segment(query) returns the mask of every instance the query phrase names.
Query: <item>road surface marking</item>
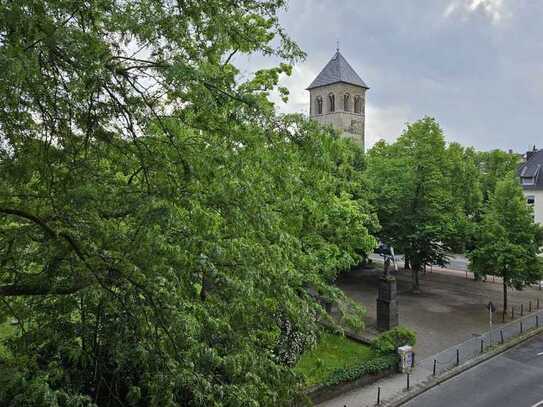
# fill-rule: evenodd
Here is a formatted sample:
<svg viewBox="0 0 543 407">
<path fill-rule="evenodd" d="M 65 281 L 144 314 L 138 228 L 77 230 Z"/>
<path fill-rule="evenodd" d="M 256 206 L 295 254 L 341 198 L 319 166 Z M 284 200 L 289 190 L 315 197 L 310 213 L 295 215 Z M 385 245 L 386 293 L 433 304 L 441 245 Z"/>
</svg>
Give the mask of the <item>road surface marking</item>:
<svg viewBox="0 0 543 407">
<path fill-rule="evenodd" d="M 543 400 L 533 405 L 532 407 L 538 407 L 543 406 Z"/>
<path fill-rule="evenodd" d="M 543 352 L 541 352 L 536 355 L 538 356 L 543 356 Z"/>
</svg>

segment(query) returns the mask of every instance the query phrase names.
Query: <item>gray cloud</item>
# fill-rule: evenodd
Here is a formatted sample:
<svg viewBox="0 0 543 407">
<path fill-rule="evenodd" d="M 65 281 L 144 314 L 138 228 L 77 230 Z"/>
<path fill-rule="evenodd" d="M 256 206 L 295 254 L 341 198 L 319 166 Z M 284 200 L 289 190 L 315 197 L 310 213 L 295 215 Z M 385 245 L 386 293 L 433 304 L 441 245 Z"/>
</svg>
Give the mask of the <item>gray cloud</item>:
<svg viewBox="0 0 543 407">
<path fill-rule="evenodd" d="M 496 148 L 524 151 L 532 144 L 543 146 L 543 138 L 540 134 L 540 123 L 543 111 L 543 24 L 543 2 L 510 0 L 343 0 L 291 0 L 289 8 L 281 15 L 281 21 L 291 35 L 308 54 L 307 60 L 295 67 L 294 75 L 282 81 L 292 91 L 288 106 L 278 104 L 282 111 L 307 112 L 307 94 L 304 89 L 334 53 L 337 38 L 341 45 L 341 51 L 371 88 L 368 94 L 368 142 L 372 143 L 381 138 L 392 140 L 399 135 L 406 121 L 414 121 L 426 115 L 436 117 L 444 128 L 447 139 L 486 150 Z M 262 64 L 262 58 L 252 56 L 245 65 L 252 67 Z"/>
</svg>

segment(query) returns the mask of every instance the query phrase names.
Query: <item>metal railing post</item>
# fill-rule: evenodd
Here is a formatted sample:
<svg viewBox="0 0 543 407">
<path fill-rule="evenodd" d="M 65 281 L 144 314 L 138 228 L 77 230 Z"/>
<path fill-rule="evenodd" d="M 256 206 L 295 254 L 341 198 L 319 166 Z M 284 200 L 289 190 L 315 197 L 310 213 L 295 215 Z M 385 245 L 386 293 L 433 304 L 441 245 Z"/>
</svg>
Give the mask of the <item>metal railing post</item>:
<svg viewBox="0 0 543 407">
<path fill-rule="evenodd" d="M 456 362 L 457 366 L 459 365 L 460 361 L 459 353 L 459 349 L 457 349 L 456 352 Z"/>
<path fill-rule="evenodd" d="M 435 378 L 436 374 L 436 367 L 437 361 L 438 360 L 434 359 L 433 364 L 433 375 Z"/>
</svg>

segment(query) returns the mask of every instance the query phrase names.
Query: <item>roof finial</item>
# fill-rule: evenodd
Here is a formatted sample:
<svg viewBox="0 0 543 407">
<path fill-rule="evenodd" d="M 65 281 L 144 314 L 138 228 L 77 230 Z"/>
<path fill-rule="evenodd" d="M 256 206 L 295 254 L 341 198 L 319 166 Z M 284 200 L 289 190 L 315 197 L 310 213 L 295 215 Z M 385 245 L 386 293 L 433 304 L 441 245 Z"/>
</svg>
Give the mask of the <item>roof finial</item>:
<svg viewBox="0 0 543 407">
<path fill-rule="evenodd" d="M 340 42 L 338 39 L 336 42 L 337 46 L 336 50 L 339 54 L 340 48 Z"/>
</svg>

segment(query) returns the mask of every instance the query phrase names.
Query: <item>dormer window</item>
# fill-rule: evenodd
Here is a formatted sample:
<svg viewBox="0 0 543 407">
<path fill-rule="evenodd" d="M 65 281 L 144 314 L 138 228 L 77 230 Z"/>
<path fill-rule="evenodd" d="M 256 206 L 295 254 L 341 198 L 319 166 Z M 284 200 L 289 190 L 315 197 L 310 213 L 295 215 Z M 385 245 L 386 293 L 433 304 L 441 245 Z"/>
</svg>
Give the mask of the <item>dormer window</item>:
<svg viewBox="0 0 543 407">
<path fill-rule="evenodd" d="M 347 92 L 344 96 L 344 111 L 348 112 L 351 111 L 350 100 L 350 94 L 348 93 Z"/>
<path fill-rule="evenodd" d="M 535 177 L 521 177 L 522 185 L 530 186 L 531 185 L 535 185 Z"/>
<path fill-rule="evenodd" d="M 320 115 L 323 113 L 323 100 L 321 96 L 318 96 L 316 99 L 315 103 L 316 107 L 316 113 Z"/>
<path fill-rule="evenodd" d="M 359 96 L 355 96 L 354 99 L 354 112 L 358 114 L 361 114 L 361 97 Z"/>
<path fill-rule="evenodd" d="M 335 112 L 335 95 L 332 93 L 330 93 L 328 97 L 329 99 L 329 112 Z"/>
</svg>

